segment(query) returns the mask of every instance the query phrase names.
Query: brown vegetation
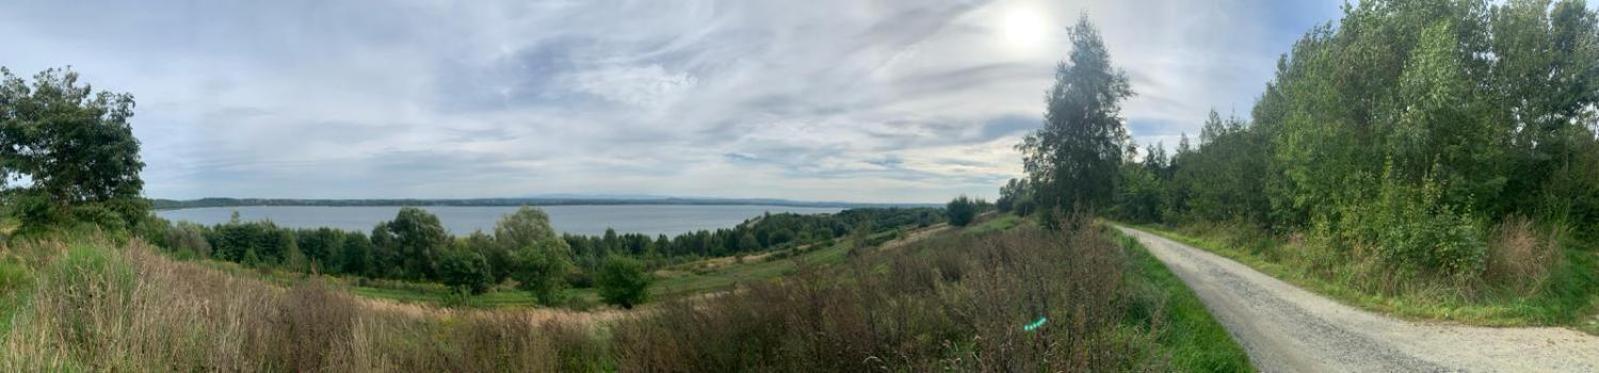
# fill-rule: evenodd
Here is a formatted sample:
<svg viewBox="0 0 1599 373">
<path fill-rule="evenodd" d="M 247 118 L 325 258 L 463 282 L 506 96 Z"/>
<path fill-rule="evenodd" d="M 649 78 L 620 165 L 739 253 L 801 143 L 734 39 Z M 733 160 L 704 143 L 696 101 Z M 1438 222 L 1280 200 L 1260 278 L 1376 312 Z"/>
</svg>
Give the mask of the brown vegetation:
<svg viewBox="0 0 1599 373">
<path fill-rule="evenodd" d="M 420 369 L 426 371 L 553 371 L 565 361 L 600 361 L 565 357 L 597 353 L 588 329 L 553 320 L 539 321 L 519 313 L 506 311 L 437 312 L 401 307 L 375 307 L 312 280 L 285 290 L 258 281 L 231 276 L 209 268 L 163 258 L 138 241 L 119 251 L 107 250 L 111 243 L 99 242 L 68 247 L 57 243 L 22 244 L 19 248 L 56 250 L 49 263 L 39 268 L 33 289 L 9 289 L 30 301 L 13 319 L 5 341 L 0 370 L 27 371 L 74 369 L 129 371 L 391 371 Z"/>
<path fill-rule="evenodd" d="M 1165 361 L 1152 350 L 1155 325 L 1126 322 L 1129 314 L 1160 313 L 1158 305 L 1134 313 L 1122 285 L 1125 260 L 1122 250 L 1093 231 L 1065 235 L 1030 231 L 1011 234 L 924 241 L 920 250 L 877 251 L 840 268 L 807 271 L 778 282 L 752 284 L 741 291 L 695 303 L 679 300 L 662 306 L 655 316 L 616 325 L 613 331 L 621 370 L 706 371 L 863 371 L 868 370 L 923 371 L 950 369 L 962 371 L 1083 371 L 1159 369 Z M 1028 332 L 1023 326 L 1044 316 L 1050 320 L 1042 327 Z"/>
<path fill-rule="evenodd" d="M 1553 270 L 1559 267 L 1562 257 L 1561 240 L 1565 234 L 1559 225 L 1543 235 L 1537 232 L 1536 226 L 1532 220 L 1519 217 L 1512 217 L 1507 219 L 1494 229 L 1484 278 L 1491 283 L 1503 285 L 1521 294 L 1530 295 L 1541 290 L 1549 278 Z"/>
</svg>

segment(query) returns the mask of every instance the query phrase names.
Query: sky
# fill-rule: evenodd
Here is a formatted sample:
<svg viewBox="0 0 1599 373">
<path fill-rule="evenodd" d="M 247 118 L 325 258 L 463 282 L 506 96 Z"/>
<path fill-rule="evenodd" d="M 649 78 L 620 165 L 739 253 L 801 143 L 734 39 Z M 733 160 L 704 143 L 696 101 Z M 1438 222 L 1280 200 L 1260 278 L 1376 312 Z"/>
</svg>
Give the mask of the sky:
<svg viewBox="0 0 1599 373">
<path fill-rule="evenodd" d="M 1043 96 L 1068 48 L 1064 29 L 1085 13 L 1101 30 L 1115 65 L 1127 71 L 1136 94 L 1122 109 L 1135 142 L 1175 145 L 1180 133 L 1196 134 L 1209 109 L 1246 117 L 1282 54 L 1310 27 L 1337 19 L 1342 0 L 859 1 L 412 1 L 17 1 L 0 8 L 0 64 L 21 76 L 68 64 L 97 89 L 132 93 L 138 102 L 132 126 L 143 147 L 145 194 L 153 198 L 248 197 L 275 198 L 484 198 L 561 194 L 656 195 L 873 202 L 939 202 L 960 194 L 993 198 L 1004 181 L 1022 174 L 1016 142 L 1042 124 Z"/>
</svg>

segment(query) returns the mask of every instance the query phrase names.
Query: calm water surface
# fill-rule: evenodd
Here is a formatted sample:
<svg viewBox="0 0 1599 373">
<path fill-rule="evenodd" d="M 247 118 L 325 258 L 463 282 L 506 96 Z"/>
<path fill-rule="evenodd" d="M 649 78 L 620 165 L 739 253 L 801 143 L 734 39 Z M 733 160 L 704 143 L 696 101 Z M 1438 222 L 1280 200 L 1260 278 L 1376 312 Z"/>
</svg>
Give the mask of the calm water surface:
<svg viewBox="0 0 1599 373">
<path fill-rule="evenodd" d="M 670 235 L 704 229 L 729 228 L 749 218 L 766 213 L 792 212 L 806 214 L 839 212 L 842 208 L 825 208 L 741 205 L 731 206 L 699 205 L 592 205 L 588 206 L 541 206 L 551 217 L 553 226 L 563 233 L 599 235 L 609 226 L 619 233 L 665 234 Z M 235 210 L 243 220 L 270 220 L 280 226 L 302 228 L 330 227 L 369 233 L 375 224 L 393 219 L 400 207 L 247 206 L 186 209 L 159 211 L 158 215 L 173 221 L 187 221 L 208 225 L 227 222 Z M 455 234 L 466 234 L 475 230 L 492 231 L 494 223 L 504 215 L 515 211 L 518 207 L 463 207 L 438 206 L 422 208 L 438 216 L 445 227 Z"/>
</svg>

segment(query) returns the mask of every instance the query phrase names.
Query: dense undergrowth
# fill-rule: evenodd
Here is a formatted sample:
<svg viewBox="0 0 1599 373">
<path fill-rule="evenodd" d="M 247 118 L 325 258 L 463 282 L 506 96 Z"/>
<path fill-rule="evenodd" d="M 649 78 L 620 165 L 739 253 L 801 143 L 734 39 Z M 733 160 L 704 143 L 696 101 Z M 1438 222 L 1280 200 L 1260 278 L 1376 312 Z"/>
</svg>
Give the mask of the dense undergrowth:
<svg viewBox="0 0 1599 373">
<path fill-rule="evenodd" d="M 720 296 L 686 297 L 631 312 L 564 313 L 552 318 L 546 309 L 451 309 L 373 301 L 316 280 L 276 284 L 197 262 L 173 260 L 147 244 L 96 234 L 77 234 L 50 240 L 11 240 L 0 260 L 0 370 L 239 371 L 711 371 L 756 370 L 768 371 L 1085 370 L 1203 371 L 1248 370 L 1247 359 L 1180 283 L 1139 249 L 1119 245 L 1097 229 L 1055 234 L 1026 227 L 978 234 L 946 234 L 895 247 L 855 252 L 832 266 L 807 265 L 778 280 L 753 282 Z"/>
</svg>

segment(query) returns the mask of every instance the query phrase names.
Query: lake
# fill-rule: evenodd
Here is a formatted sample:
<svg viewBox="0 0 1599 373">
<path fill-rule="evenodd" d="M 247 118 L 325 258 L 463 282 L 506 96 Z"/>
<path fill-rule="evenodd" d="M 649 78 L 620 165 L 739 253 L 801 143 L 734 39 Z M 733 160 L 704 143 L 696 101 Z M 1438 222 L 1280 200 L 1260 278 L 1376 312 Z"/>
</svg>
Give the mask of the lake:
<svg viewBox="0 0 1599 373">
<path fill-rule="evenodd" d="M 565 205 L 539 207 L 550 215 L 554 228 L 567 234 L 600 235 L 609 227 L 620 233 L 635 233 L 672 235 L 704 229 L 731 228 L 747 219 L 769 212 L 774 213 L 789 212 L 805 214 L 834 213 L 844 209 L 831 208 L 743 205 Z M 400 208 L 395 206 L 328 207 L 323 206 L 247 206 L 199 208 L 157 211 L 157 215 L 172 221 L 187 221 L 207 225 L 226 223 L 235 210 L 243 220 L 269 220 L 282 227 L 309 228 L 328 227 L 369 233 L 378 222 L 392 220 Z M 422 208 L 438 216 L 445 228 L 457 236 L 480 230 L 492 232 L 494 224 L 504 215 L 515 211 L 519 207 L 511 206 L 473 207 L 430 206 Z"/>
</svg>

